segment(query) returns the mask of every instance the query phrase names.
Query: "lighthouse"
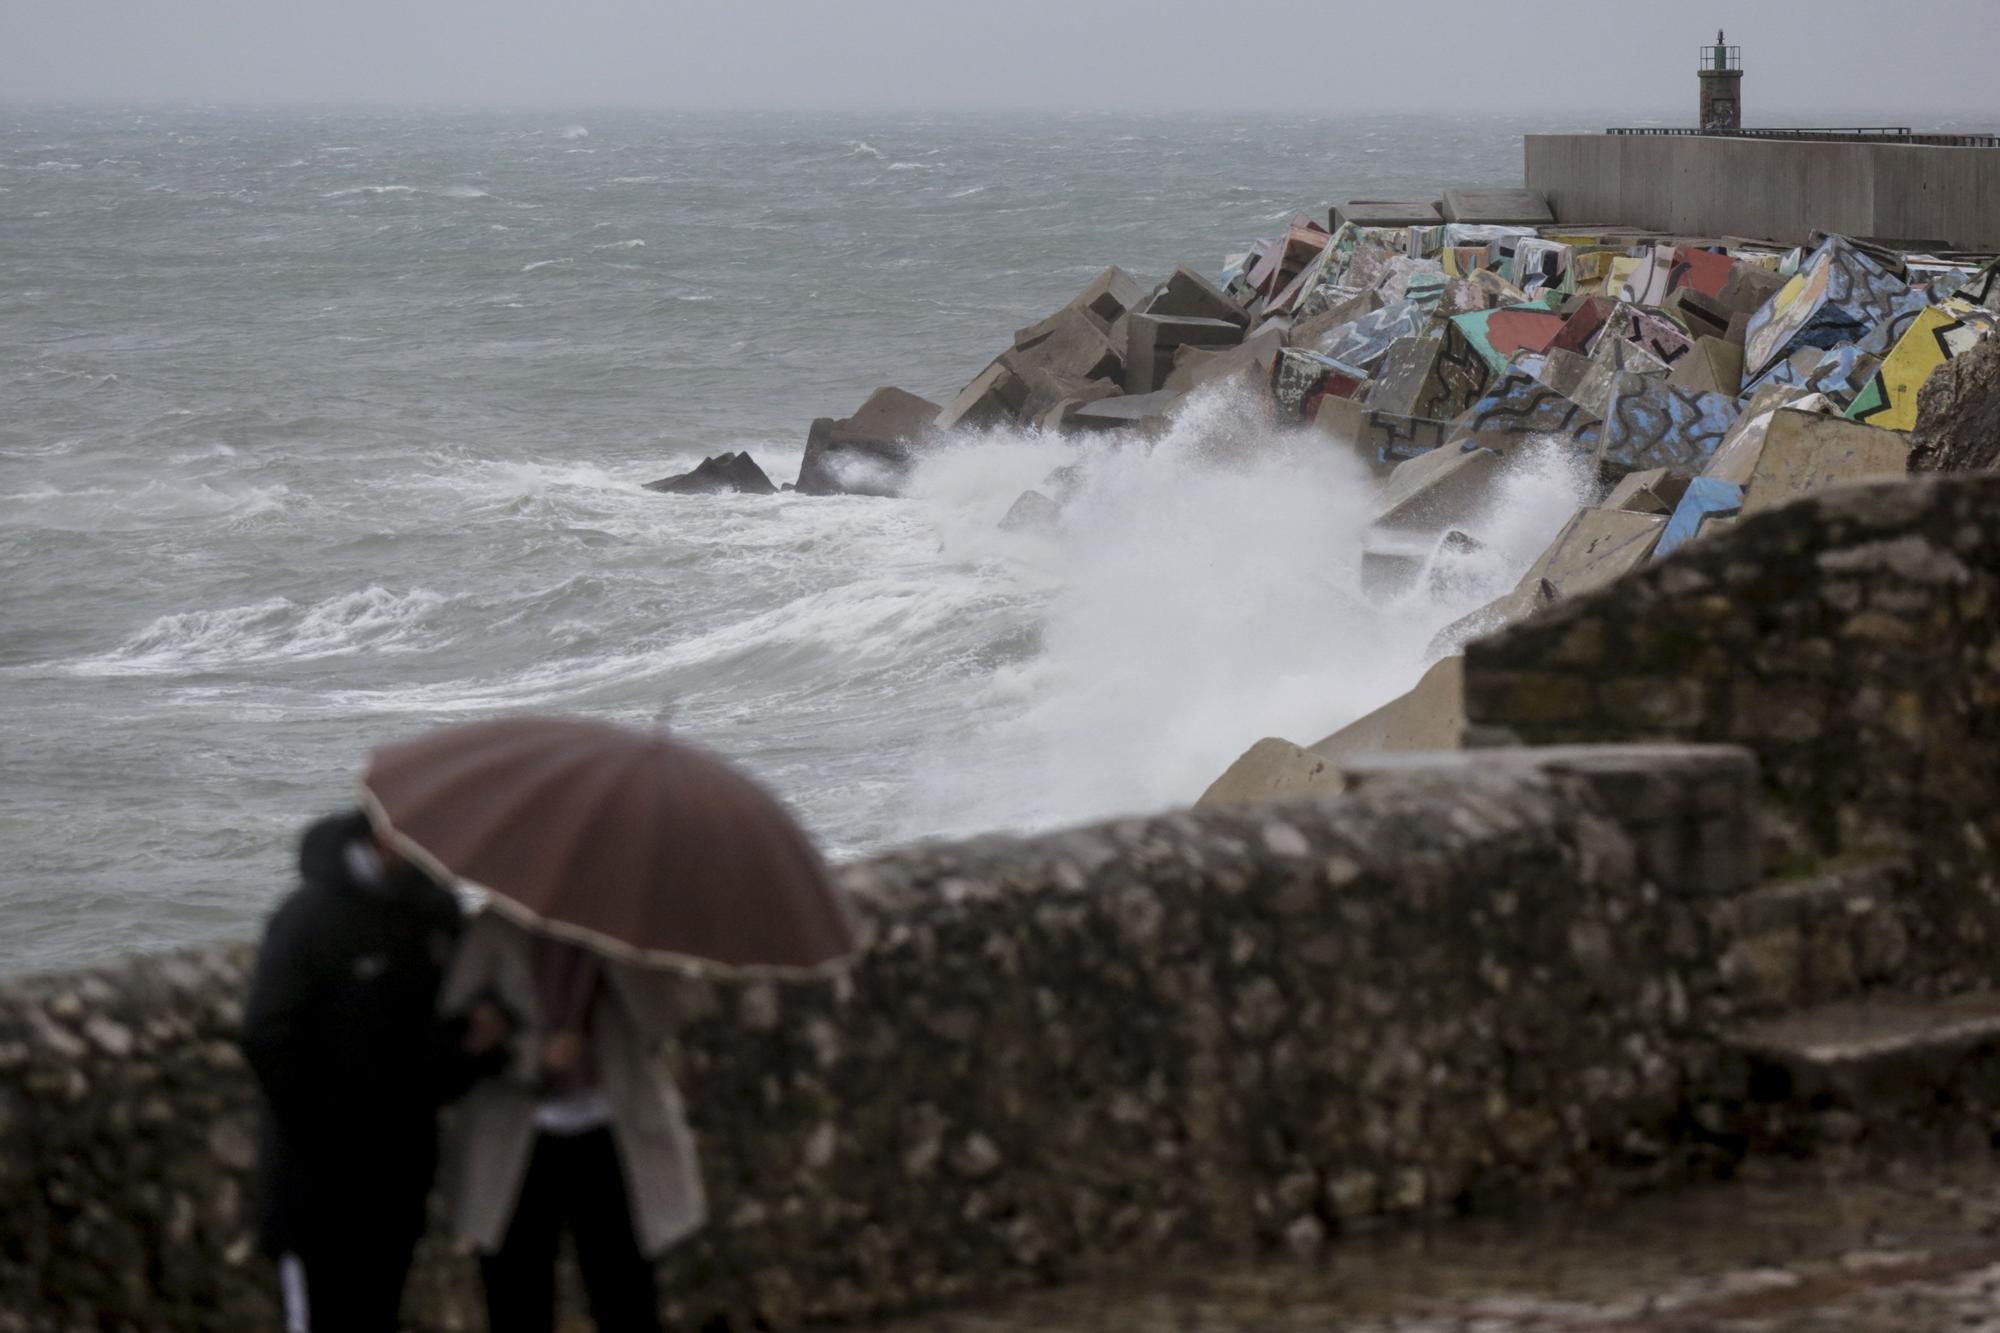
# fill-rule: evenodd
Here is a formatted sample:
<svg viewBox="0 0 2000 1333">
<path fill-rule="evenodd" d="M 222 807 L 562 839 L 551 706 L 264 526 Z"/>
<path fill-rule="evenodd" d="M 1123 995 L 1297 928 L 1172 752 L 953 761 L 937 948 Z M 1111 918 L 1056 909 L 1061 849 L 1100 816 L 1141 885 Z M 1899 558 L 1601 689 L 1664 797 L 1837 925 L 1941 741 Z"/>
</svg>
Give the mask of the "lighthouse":
<svg viewBox="0 0 2000 1333">
<path fill-rule="evenodd" d="M 1742 127 L 1740 90 L 1742 75 L 1740 47 L 1727 46 L 1723 31 L 1719 29 L 1715 45 L 1702 48 L 1699 71 L 1700 87 L 1700 128 L 1704 131 L 1735 131 Z"/>
</svg>

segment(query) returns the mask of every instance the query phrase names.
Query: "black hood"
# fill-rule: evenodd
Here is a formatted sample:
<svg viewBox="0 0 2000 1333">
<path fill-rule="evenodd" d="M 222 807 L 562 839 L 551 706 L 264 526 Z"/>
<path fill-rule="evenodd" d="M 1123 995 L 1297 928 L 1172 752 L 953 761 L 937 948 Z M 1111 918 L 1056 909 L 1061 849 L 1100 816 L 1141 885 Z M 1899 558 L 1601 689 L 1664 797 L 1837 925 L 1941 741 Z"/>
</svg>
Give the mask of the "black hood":
<svg viewBox="0 0 2000 1333">
<path fill-rule="evenodd" d="M 359 809 L 322 818 L 308 827 L 301 839 L 298 861 L 301 878 L 308 884 L 345 884 L 353 878 L 345 861 L 345 849 L 352 842 L 370 837 L 370 827 L 366 814 Z"/>
</svg>

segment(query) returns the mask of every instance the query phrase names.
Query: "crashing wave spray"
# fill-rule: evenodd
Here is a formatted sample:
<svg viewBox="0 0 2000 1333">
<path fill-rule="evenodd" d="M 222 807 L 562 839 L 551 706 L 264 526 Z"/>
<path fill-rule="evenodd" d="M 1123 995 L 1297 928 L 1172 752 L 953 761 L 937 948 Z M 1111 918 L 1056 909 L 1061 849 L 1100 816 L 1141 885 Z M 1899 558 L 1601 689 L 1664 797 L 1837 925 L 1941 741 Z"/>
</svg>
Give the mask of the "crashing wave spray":
<svg viewBox="0 0 2000 1333">
<path fill-rule="evenodd" d="M 1438 632 L 1511 586 L 1579 506 L 1595 499 L 1595 480 L 1567 449 L 1527 448 L 1513 457 L 1488 506 L 1461 529 L 1478 543 L 1446 580 L 1429 581 L 1393 597 L 1364 595 L 1359 570 L 1365 532 L 1377 509 L 1376 483 L 1352 447 L 1314 430 L 1279 430 L 1245 399 L 1214 390 L 1191 399 L 1163 437 L 1154 442 L 1080 443 L 1035 432 L 984 434 L 941 450 L 917 472 L 911 493 L 936 507 L 947 552 L 966 559 L 1007 559 L 1043 598 L 1038 652 L 995 671 L 988 685 L 999 721 L 935 747 L 919 762 L 904 828 L 911 835 L 1041 825 L 1187 803 L 1257 738 L 1273 734 L 1310 743 L 1411 687 L 1434 654 Z M 1045 529 L 1002 533 L 995 524 L 1025 486 L 1068 491 L 1059 522 Z"/>
</svg>

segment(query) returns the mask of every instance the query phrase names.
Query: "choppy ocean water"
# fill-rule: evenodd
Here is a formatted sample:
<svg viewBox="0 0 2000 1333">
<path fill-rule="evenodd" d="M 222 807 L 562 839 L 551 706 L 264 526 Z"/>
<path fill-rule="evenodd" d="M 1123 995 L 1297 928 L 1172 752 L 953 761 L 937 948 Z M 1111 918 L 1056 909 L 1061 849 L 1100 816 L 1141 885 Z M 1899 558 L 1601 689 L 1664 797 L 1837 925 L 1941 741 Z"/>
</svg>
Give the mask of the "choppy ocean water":
<svg viewBox="0 0 2000 1333">
<path fill-rule="evenodd" d="M 1157 449 L 1101 455 L 1060 539 L 998 534 L 995 520 L 1075 446 L 1018 434 L 965 441 L 927 468 L 909 500 L 657 496 L 637 486 L 724 449 L 749 448 L 778 482 L 792 477 L 810 418 L 848 413 L 879 383 L 945 400 L 1023 325 L 1053 310 L 1111 261 L 1152 282 L 1183 260 L 1209 268 L 1301 207 L 1517 177 L 1524 130 L 1599 127 L 1538 117 L 937 116 L 0 109 L 0 968 L 55 966 L 97 954 L 250 930 L 288 880 L 292 837 L 304 818 L 343 803 L 368 745 L 438 722 L 533 708 L 663 723 L 736 759 L 783 794 L 837 856 L 940 833 L 1050 824 L 1185 802 L 1259 735 L 1314 740 L 1410 684 L 1430 633 L 1468 603 L 1370 608 L 1353 589 L 1353 537 L 1366 513 L 1357 478 L 1210 401 Z M 1573 503 L 1561 477 L 1525 486 L 1487 533 L 1505 560 L 1525 565 Z"/>
</svg>

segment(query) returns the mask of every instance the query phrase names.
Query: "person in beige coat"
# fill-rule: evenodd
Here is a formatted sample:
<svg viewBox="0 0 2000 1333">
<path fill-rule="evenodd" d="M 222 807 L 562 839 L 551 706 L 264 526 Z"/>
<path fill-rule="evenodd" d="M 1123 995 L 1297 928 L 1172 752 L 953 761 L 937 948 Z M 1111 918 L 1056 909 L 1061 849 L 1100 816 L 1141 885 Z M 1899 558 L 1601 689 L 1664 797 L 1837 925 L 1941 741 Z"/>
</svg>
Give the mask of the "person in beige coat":
<svg viewBox="0 0 2000 1333">
<path fill-rule="evenodd" d="M 500 1008 L 515 1024 L 515 1058 L 505 1073 L 475 1086 L 464 1100 L 447 1146 L 446 1189 L 455 1230 L 479 1253 L 492 1333 L 551 1333 L 555 1326 L 555 1264 L 561 1233 L 571 1232 L 596 1327 L 603 1333 L 652 1333 L 660 1327 L 652 1261 L 705 1224 L 706 1206 L 696 1153 L 677 1091 L 657 1055 L 671 1021 L 664 975 L 617 962 L 584 947 L 534 932 L 489 907 L 472 919 L 444 987 L 444 1013 L 469 1012 L 484 1000 Z"/>
</svg>

